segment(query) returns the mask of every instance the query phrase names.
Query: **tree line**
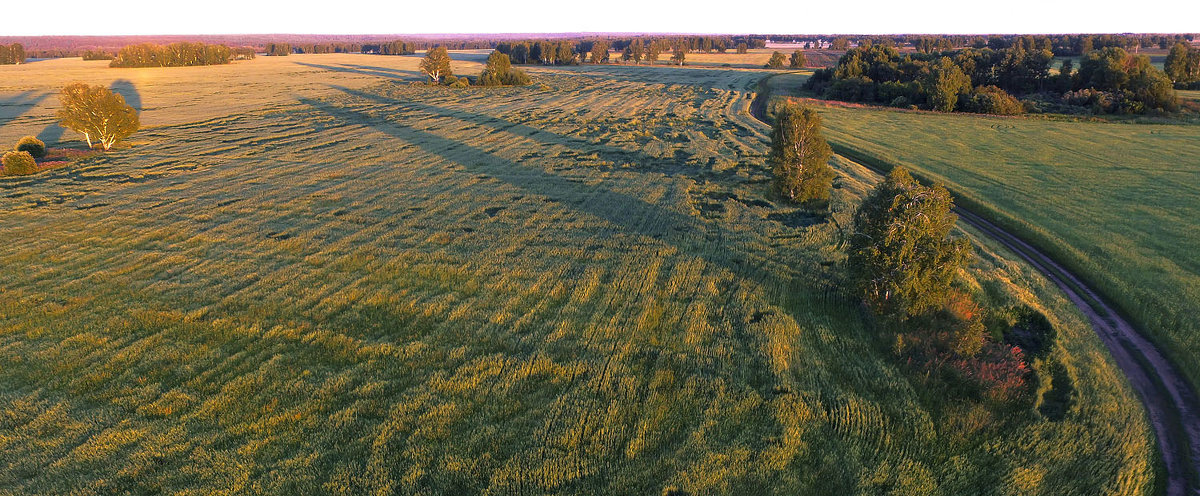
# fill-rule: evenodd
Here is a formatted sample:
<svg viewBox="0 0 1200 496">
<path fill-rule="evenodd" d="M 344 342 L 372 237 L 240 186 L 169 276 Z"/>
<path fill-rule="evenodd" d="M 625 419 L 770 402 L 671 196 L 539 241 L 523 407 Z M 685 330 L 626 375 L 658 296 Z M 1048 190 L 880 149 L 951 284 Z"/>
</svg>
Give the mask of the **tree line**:
<svg viewBox="0 0 1200 496">
<path fill-rule="evenodd" d="M 110 63 L 110 67 L 168 67 L 214 65 L 230 63 L 234 57 L 234 51 L 225 45 L 185 42 L 180 42 L 167 45 L 159 45 L 146 43 L 124 46 Z"/>
<path fill-rule="evenodd" d="M 830 99 L 879 103 L 899 107 L 917 106 L 934 110 L 1010 114 L 1039 109 L 1039 102 L 1051 110 L 1070 111 L 1084 106 L 1098 113 L 1142 113 L 1150 110 L 1173 111 L 1178 109 L 1178 100 L 1166 75 L 1151 65 L 1148 56 L 1130 54 L 1117 46 L 1090 51 L 1083 58 L 1077 73 L 1070 61 L 1065 61 L 1058 74 L 1052 74 L 1053 52 L 1046 44 L 1033 40 L 1020 40 L 1008 48 L 969 48 L 950 52 L 901 54 L 894 46 L 866 45 L 850 49 L 839 60 L 835 67 L 817 71 L 806 84 L 809 89 L 820 92 Z M 1025 97 L 1029 105 L 1020 102 L 1017 97 Z"/>
<path fill-rule="evenodd" d="M 18 43 L 14 43 L 10 45 L 0 44 L 0 64 L 20 64 L 26 62 L 27 56 L 24 46 Z"/>
</svg>

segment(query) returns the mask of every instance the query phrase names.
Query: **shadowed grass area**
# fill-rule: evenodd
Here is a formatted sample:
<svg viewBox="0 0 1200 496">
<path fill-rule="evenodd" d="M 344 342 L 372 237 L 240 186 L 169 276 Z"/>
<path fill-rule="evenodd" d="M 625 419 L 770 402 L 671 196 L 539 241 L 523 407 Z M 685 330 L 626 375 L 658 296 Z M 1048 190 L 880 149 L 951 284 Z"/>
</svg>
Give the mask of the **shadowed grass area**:
<svg viewBox="0 0 1200 496">
<path fill-rule="evenodd" d="M 1046 280 L 983 244 L 968 286 L 1002 304 L 1023 303 L 1046 313 L 1058 333 L 1052 374 L 1071 386 L 1039 385 L 1047 393 L 1019 404 L 995 404 L 942 388 L 893 354 L 890 332 L 868 321 L 841 287 L 840 227 L 877 178 L 853 162 L 835 158 L 840 174 L 828 216 L 810 216 L 770 195 L 763 126 L 745 115 L 752 72 L 656 68 L 531 68 L 535 87 L 456 90 L 390 82 L 352 88 L 332 79 L 365 75 L 329 70 L 331 88 L 313 90 L 311 73 L 267 106 L 143 130 L 140 145 L 0 188 L 0 288 L 0 486 L 16 493 L 119 492 L 409 494 L 653 494 L 672 484 L 695 494 L 972 493 L 981 488 L 1016 494 L 1145 493 L 1153 487 L 1152 444 L 1140 408 L 1094 335 Z M 156 98 L 153 87 L 140 86 L 147 103 Z M 340 63 L 374 65 L 380 56 Z"/>
</svg>

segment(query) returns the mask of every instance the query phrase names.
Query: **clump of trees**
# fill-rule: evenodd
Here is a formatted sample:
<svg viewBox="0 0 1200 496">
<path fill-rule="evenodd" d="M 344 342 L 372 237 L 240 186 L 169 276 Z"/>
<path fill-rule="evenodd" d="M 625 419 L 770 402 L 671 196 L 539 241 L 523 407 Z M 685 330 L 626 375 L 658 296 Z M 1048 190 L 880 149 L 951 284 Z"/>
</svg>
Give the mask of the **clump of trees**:
<svg viewBox="0 0 1200 496">
<path fill-rule="evenodd" d="M 24 63 L 27 57 L 23 45 L 16 43 L 9 45 L 0 44 L 0 64 L 19 64 Z"/>
<path fill-rule="evenodd" d="M 1171 49 L 1164 62 L 1164 73 L 1179 87 L 1187 89 L 1200 89 L 1200 50 L 1181 42 L 1175 44 Z"/>
<path fill-rule="evenodd" d="M 622 59 L 627 62 L 632 61 L 638 65 L 645 55 L 645 48 L 641 39 L 635 39 L 627 46 L 625 48 L 622 55 Z"/>
<path fill-rule="evenodd" d="M 58 112 L 59 123 L 64 127 L 83 134 L 89 146 L 99 145 L 106 151 L 119 141 L 131 135 L 138 130 L 140 124 L 137 110 L 127 104 L 121 95 L 101 86 L 92 86 L 82 83 L 74 83 L 65 87 L 60 94 L 61 108 Z"/>
<path fill-rule="evenodd" d="M 0 165 L 3 165 L 5 176 L 29 175 L 37 172 L 37 166 L 36 161 L 30 153 L 23 151 L 8 151 L 0 159 Z"/>
<path fill-rule="evenodd" d="M 829 199 L 835 173 L 828 163 L 833 151 L 822 136 L 820 115 L 813 109 L 788 103 L 777 110 L 771 136 L 772 142 L 769 160 L 773 170 L 776 189 L 783 198 L 802 203 Z"/>
<path fill-rule="evenodd" d="M 233 49 L 233 60 L 250 60 L 256 58 L 256 52 L 254 48 L 250 47 L 239 47 Z"/>
<path fill-rule="evenodd" d="M 915 53 L 902 55 L 895 47 L 870 44 L 849 49 L 834 68 L 819 70 L 807 83 L 808 87 L 832 99 L 881 103 L 900 107 L 919 106 L 940 111 L 964 111 L 985 112 L 996 108 L 1008 114 L 1019 112 L 1011 104 L 1016 95 L 1030 98 L 1030 108 L 1037 101 L 1047 101 L 1059 105 L 1089 106 L 1096 113 L 1139 113 L 1151 110 L 1172 111 L 1178 108 L 1177 98 L 1166 75 L 1151 65 L 1148 57 L 1130 55 L 1121 48 L 1111 47 L 1088 52 L 1081 63 L 1079 71 L 1072 76 L 1073 67 L 1067 65 L 1057 76 L 1050 73 L 1054 56 L 1048 38 L 1041 47 L 1019 40 L 1010 47 L 974 49 L 928 54 Z"/>
<path fill-rule="evenodd" d="M 775 51 L 772 55 L 768 61 L 764 66 L 764 68 L 775 69 L 782 69 L 787 59 L 785 57 L 781 52 Z"/>
<path fill-rule="evenodd" d="M 408 55 L 416 53 L 417 45 L 401 40 L 395 40 L 390 42 L 381 44 L 370 44 L 362 45 L 361 51 L 364 53 L 372 53 L 382 55 Z"/>
<path fill-rule="evenodd" d="M 292 51 L 291 45 L 287 43 L 267 43 L 265 46 L 265 56 L 288 56 Z"/>
<path fill-rule="evenodd" d="M 447 49 L 441 46 L 428 49 L 419 66 L 422 73 L 426 75 L 430 80 L 430 84 L 439 84 L 443 77 L 452 76 L 451 61 Z"/>
<path fill-rule="evenodd" d="M 511 67 L 509 56 L 498 51 L 494 51 L 489 56 L 486 62 L 485 67 L 478 80 L 478 84 L 482 86 L 523 86 L 530 84 L 530 78 L 524 71 Z"/>
<path fill-rule="evenodd" d="M 112 60 L 116 57 L 112 53 L 102 50 L 85 50 L 82 55 L 82 59 L 86 61 L 103 60 Z"/>
<path fill-rule="evenodd" d="M 686 55 L 688 51 L 688 47 L 685 43 L 679 42 L 672 49 L 672 54 L 671 61 L 676 64 L 681 66 L 685 64 Z"/>
<path fill-rule="evenodd" d="M 519 42 L 503 42 L 497 44 L 496 50 L 509 56 L 512 64 L 569 65 L 579 65 L 580 58 L 576 50 L 576 43 L 569 41 L 521 41 Z"/>
<path fill-rule="evenodd" d="M 608 62 L 610 56 L 609 52 L 610 46 L 608 41 L 603 39 L 593 41 L 589 52 L 590 58 L 590 62 L 594 64 L 599 64 Z"/>
<path fill-rule="evenodd" d="M 233 58 L 233 51 L 225 45 L 185 42 L 180 42 L 163 46 L 147 43 L 126 46 L 122 48 L 110 63 L 110 67 L 168 67 L 228 64 Z"/>
<path fill-rule="evenodd" d="M 44 142 L 33 136 L 26 136 L 19 139 L 14 150 L 26 152 L 36 159 L 45 157 L 47 152 Z"/>
<path fill-rule="evenodd" d="M 797 69 L 805 67 L 807 63 L 806 57 L 803 51 L 799 50 L 795 50 L 791 55 L 789 61 L 789 68 Z"/>
</svg>

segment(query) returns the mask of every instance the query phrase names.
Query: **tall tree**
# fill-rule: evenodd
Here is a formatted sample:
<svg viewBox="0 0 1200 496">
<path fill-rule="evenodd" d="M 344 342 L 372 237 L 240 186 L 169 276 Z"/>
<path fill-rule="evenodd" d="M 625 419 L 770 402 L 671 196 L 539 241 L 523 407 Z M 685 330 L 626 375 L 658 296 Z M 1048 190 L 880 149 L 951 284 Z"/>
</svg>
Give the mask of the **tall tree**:
<svg viewBox="0 0 1200 496">
<path fill-rule="evenodd" d="M 688 48 L 686 41 L 681 41 L 676 43 L 672 50 L 672 55 L 671 60 L 681 66 L 684 65 Z"/>
<path fill-rule="evenodd" d="M 83 83 L 74 83 L 63 88 L 60 96 L 61 108 L 58 112 L 58 118 L 62 127 L 74 130 L 84 135 L 90 148 L 93 144 L 93 139 L 107 151 L 118 141 L 136 132 L 140 125 L 137 110 L 127 104 L 122 96 L 102 86 L 90 86 Z"/>
<path fill-rule="evenodd" d="M 970 243 L 965 239 L 948 236 L 958 217 L 950 212 L 954 204 L 950 194 L 940 185 L 929 187 L 922 186 L 901 167 L 896 167 L 867 197 L 854 215 L 847 262 L 853 282 L 869 307 L 879 314 L 902 320 L 942 307 L 952 292 L 952 283 L 957 272 L 969 262 L 971 255 Z"/>
<path fill-rule="evenodd" d="M 736 46 L 735 50 L 737 54 L 746 54 L 748 51 L 748 46 L 745 42 L 741 42 L 736 45 Z"/>
<path fill-rule="evenodd" d="M 607 62 L 609 58 L 609 42 L 606 40 L 597 40 L 593 42 L 590 52 L 590 61 L 594 64 L 598 64 Z"/>
<path fill-rule="evenodd" d="M 646 59 L 650 65 L 656 64 L 662 52 L 662 44 L 658 41 L 651 41 L 646 48 Z"/>
<path fill-rule="evenodd" d="M 420 64 L 420 70 L 428 77 L 432 83 L 436 84 L 440 83 L 443 77 L 452 75 L 451 66 L 451 61 L 447 49 L 443 46 L 438 46 L 429 49 Z"/>
<path fill-rule="evenodd" d="M 797 69 L 802 68 L 806 65 L 806 57 L 803 51 L 799 50 L 795 50 L 790 57 L 789 63 L 789 67 Z"/>
<path fill-rule="evenodd" d="M 639 64 L 644 55 L 644 48 L 643 43 L 641 39 L 635 39 L 628 47 L 631 57 L 635 64 Z"/>
<path fill-rule="evenodd" d="M 772 142 L 769 160 L 773 169 L 777 191 L 786 199 L 798 202 L 828 199 L 835 174 L 828 162 L 833 152 L 821 134 L 821 116 L 811 108 L 789 104 L 781 107 L 777 113 L 772 131 Z"/>
<path fill-rule="evenodd" d="M 971 89 L 971 80 L 949 57 L 941 57 L 938 61 L 931 65 L 929 72 L 922 83 L 922 89 L 927 96 L 931 108 L 938 111 L 947 112 L 953 111 L 958 101 L 959 95 L 968 93 Z"/>
</svg>

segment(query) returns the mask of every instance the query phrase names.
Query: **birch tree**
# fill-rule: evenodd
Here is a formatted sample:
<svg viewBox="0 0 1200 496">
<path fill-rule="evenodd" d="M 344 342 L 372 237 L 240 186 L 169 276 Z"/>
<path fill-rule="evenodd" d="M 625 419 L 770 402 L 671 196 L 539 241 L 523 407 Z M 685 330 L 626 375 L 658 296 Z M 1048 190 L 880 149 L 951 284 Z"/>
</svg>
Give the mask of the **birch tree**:
<svg viewBox="0 0 1200 496">
<path fill-rule="evenodd" d="M 89 147 L 99 144 L 107 151 L 117 142 L 133 134 L 140 126 L 138 111 L 127 104 L 121 95 L 101 86 L 92 86 L 82 83 L 74 83 L 65 87 L 60 94 L 62 107 L 57 114 L 62 127 L 71 129 L 84 135 Z"/>
<path fill-rule="evenodd" d="M 451 60 L 445 47 L 439 46 L 428 50 L 424 58 L 420 64 L 420 70 L 435 84 L 439 83 L 443 77 L 452 75 L 451 66 L 450 67 Z"/>
<path fill-rule="evenodd" d="M 781 196 L 791 201 L 800 202 L 828 199 L 835 173 L 827 163 L 833 152 L 821 134 L 821 120 L 819 114 L 810 108 L 793 105 L 784 105 L 777 113 L 772 132 L 772 146 L 769 160 L 773 169 L 777 189 Z"/>
</svg>

